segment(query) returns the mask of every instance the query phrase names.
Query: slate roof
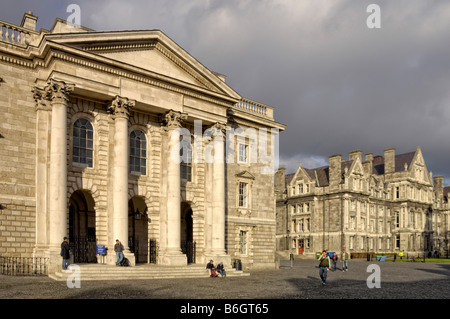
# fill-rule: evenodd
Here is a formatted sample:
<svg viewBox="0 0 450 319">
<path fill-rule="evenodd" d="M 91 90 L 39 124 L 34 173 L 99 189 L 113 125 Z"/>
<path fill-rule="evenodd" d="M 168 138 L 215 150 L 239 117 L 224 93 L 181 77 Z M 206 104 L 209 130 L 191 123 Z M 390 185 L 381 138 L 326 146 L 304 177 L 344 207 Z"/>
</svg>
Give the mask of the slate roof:
<svg viewBox="0 0 450 319">
<path fill-rule="evenodd" d="M 304 169 L 313 180 L 318 181 L 318 186 L 329 186 L 329 166 L 320 167 L 311 169 L 305 168 Z M 404 171 L 405 162 L 409 167 L 416 152 L 407 153 L 395 155 L 395 172 L 399 172 Z M 373 161 L 372 174 L 377 175 L 384 175 L 384 167 L 385 165 L 383 156 L 377 155 L 379 156 L 374 156 Z M 354 161 L 352 160 L 341 162 L 341 169 L 343 175 L 346 167 L 349 169 Z M 294 173 L 286 175 L 286 185 L 288 185 L 292 180 L 295 174 Z M 449 189 L 450 192 L 450 186 Z"/>
</svg>

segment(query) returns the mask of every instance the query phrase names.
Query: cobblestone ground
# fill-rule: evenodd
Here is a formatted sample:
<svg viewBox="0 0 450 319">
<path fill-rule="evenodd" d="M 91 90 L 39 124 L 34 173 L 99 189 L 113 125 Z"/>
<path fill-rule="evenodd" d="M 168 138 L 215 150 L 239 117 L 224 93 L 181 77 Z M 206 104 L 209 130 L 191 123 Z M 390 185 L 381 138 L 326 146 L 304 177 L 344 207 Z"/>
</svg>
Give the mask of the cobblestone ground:
<svg viewBox="0 0 450 319">
<path fill-rule="evenodd" d="M 131 281 L 81 281 L 81 288 L 68 288 L 65 282 L 57 282 L 45 277 L 14 277 L 0 275 L 0 299 L 187 299 L 191 300 L 200 299 L 364 299 L 450 299 L 450 263 L 390 262 L 368 262 L 364 260 L 350 260 L 348 272 L 341 272 L 339 262 L 337 271 L 329 271 L 327 285 L 323 286 L 319 278 L 319 272 L 316 260 L 296 260 L 291 269 L 288 262 L 277 270 L 259 271 L 252 271 L 250 276 L 244 277 L 216 278 L 135 280 Z M 380 269 L 380 288 L 368 288 L 367 280 L 373 273 L 368 271 L 367 267 L 372 264 L 378 265 Z"/>
</svg>

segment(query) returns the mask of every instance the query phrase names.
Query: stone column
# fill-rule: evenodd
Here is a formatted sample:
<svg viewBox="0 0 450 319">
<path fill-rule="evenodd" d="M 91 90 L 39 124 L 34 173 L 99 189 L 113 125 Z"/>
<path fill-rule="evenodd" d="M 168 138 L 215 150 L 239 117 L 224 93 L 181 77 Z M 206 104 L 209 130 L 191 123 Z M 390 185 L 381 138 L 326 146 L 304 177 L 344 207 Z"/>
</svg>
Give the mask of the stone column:
<svg viewBox="0 0 450 319">
<path fill-rule="evenodd" d="M 129 172 L 128 163 L 129 145 L 128 122 L 130 109 L 135 106 L 135 102 L 126 98 L 116 96 L 108 107 L 108 111 L 113 115 L 114 121 L 114 142 L 112 175 L 113 185 L 113 209 L 112 226 L 113 246 L 117 238 L 125 248 L 124 255 L 134 266 L 135 259 L 128 246 L 128 180 Z M 111 254 L 114 259 L 108 259 L 108 262 L 116 261 L 113 249 L 111 249 Z"/>
<path fill-rule="evenodd" d="M 50 151 L 49 180 L 49 250 L 50 260 L 49 271 L 60 268 L 61 261 L 60 252 L 60 245 L 67 233 L 67 211 L 68 207 L 67 194 L 67 118 L 68 96 L 74 89 L 74 85 L 51 79 L 45 89 L 46 97 L 50 102 L 52 109 Z"/>
<path fill-rule="evenodd" d="M 186 119 L 188 115 L 170 110 L 165 116 L 166 128 L 169 140 L 168 144 L 167 173 L 167 229 L 166 227 L 167 234 L 166 247 L 161 260 L 163 264 L 170 265 L 186 265 L 187 261 L 186 257 L 181 251 L 181 238 L 180 234 L 181 216 L 181 196 L 180 189 L 181 185 L 179 148 L 180 144 L 180 130 L 182 121 Z"/>
<path fill-rule="evenodd" d="M 211 212 L 206 217 L 206 227 L 210 228 L 211 232 L 206 240 L 211 240 L 207 246 L 208 248 L 205 252 L 207 260 L 213 259 L 215 264 L 223 262 L 226 267 L 231 267 L 231 257 L 226 253 L 225 248 L 226 199 L 226 178 L 225 155 L 225 148 L 226 124 L 216 123 L 209 128 L 212 137 L 211 144 L 207 147 L 212 149 L 213 155 L 210 160 L 206 159 L 210 164 L 211 174 L 207 174 L 211 187 Z"/>
<path fill-rule="evenodd" d="M 225 159 L 224 146 L 226 130 L 226 126 L 217 122 L 212 128 L 215 130 L 213 142 L 214 148 L 214 160 L 212 164 L 213 176 L 212 186 L 213 190 L 212 207 L 213 207 L 212 248 L 213 255 L 225 255 L 225 203 L 226 199 L 225 192 Z"/>
<path fill-rule="evenodd" d="M 44 257 L 48 248 L 49 241 L 48 238 L 47 216 L 48 210 L 48 156 L 50 148 L 49 135 L 51 120 L 51 108 L 50 101 L 46 100 L 46 93 L 44 89 L 36 87 L 32 89 L 34 99 L 36 102 L 36 237 L 35 246 L 33 252 L 33 256 L 40 257 Z"/>
</svg>

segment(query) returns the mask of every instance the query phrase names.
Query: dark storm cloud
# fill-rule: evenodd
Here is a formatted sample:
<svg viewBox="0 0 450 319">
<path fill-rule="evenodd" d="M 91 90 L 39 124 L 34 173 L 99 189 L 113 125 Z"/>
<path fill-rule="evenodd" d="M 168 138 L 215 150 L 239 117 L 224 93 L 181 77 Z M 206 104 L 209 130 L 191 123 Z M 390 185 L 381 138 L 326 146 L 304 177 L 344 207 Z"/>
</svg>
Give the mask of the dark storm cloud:
<svg viewBox="0 0 450 319">
<path fill-rule="evenodd" d="M 2 11 L 2 20 L 19 23 L 24 11 L 33 10 L 39 17 L 39 26 L 49 29 L 56 17 L 67 18 L 69 14 L 64 11 L 68 4 L 77 3 L 82 8 L 81 24 L 99 30 L 160 29 L 211 70 L 227 75 L 227 83 L 244 96 L 274 106 L 276 120 L 288 126 L 280 138 L 281 164 L 293 172 L 301 161 L 305 167 L 326 165 L 329 155 L 337 153 L 347 156 L 349 151 L 360 148 L 364 153 L 383 154 L 383 149 L 395 147 L 398 153 L 414 151 L 420 145 L 428 166 L 434 175 L 444 175 L 449 185 L 450 131 L 449 121 L 450 115 L 450 5 L 449 1 L 396 0 L 356 0 L 220 0 L 94 1 L 20 1 L 13 7 Z M 381 7 L 381 29 L 368 29 L 366 7 L 373 2 Z"/>
</svg>

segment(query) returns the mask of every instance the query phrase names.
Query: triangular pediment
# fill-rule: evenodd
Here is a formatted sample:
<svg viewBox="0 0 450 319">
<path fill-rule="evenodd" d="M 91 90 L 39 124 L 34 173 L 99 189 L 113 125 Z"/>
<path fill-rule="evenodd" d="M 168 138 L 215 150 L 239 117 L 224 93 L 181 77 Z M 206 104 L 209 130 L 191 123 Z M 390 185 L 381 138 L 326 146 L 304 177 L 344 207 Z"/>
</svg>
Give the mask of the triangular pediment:
<svg viewBox="0 0 450 319">
<path fill-rule="evenodd" d="M 105 58 L 112 62 L 116 61 L 122 64 L 153 73 L 160 78 L 167 78 L 193 86 L 237 99 L 242 98 L 234 90 L 225 83 L 223 76 L 208 69 L 186 51 L 159 30 L 152 30 L 148 31 L 125 31 L 103 32 L 87 32 L 56 34 L 45 35 L 47 40 L 70 46 L 79 50 Z"/>
<path fill-rule="evenodd" d="M 128 64 L 162 75 L 214 91 L 219 90 L 208 79 L 197 71 L 191 66 L 173 54 L 158 43 L 134 44 L 123 43 L 123 44 L 112 46 L 107 45 L 100 49 L 93 50 L 85 49 L 105 57 Z"/>
<path fill-rule="evenodd" d="M 237 176 L 235 177 L 242 178 L 250 179 L 254 180 L 255 178 L 256 177 L 249 172 L 247 171 L 243 171 L 241 172 L 235 175 Z"/>
</svg>

